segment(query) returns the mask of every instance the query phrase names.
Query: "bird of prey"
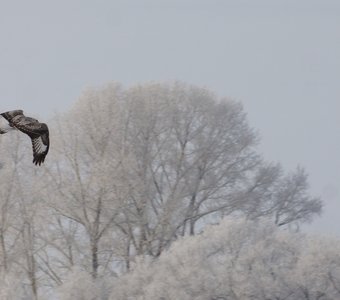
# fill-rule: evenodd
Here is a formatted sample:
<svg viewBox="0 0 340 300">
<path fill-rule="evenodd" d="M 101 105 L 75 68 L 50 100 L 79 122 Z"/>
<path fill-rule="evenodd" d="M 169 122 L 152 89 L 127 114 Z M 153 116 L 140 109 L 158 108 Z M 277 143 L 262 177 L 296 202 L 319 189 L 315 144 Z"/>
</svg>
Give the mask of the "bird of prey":
<svg viewBox="0 0 340 300">
<path fill-rule="evenodd" d="M 15 130 L 16 129 L 26 134 L 30 137 L 32 142 L 33 156 L 33 163 L 36 165 L 41 165 L 44 161 L 49 149 L 49 131 L 47 126 L 45 123 L 41 123 L 37 120 L 29 117 L 27 117 L 23 114 L 23 110 L 16 110 L 5 112 L 0 114 L 0 130 L 0 134 L 4 134 L 11 130 Z M 1 123 L 6 123 L 2 125 Z"/>
</svg>

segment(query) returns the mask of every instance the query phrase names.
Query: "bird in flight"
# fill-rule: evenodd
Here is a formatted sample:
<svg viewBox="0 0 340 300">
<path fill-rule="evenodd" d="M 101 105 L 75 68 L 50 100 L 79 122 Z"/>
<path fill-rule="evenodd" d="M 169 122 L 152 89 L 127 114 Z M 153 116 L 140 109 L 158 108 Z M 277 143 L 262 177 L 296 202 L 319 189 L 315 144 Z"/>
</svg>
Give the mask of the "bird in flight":
<svg viewBox="0 0 340 300">
<path fill-rule="evenodd" d="M 47 126 L 45 123 L 41 123 L 37 120 L 33 118 L 27 117 L 23 114 L 23 110 L 15 110 L 6 112 L 0 114 L 0 130 L 0 134 L 4 134 L 11 130 L 15 130 L 16 129 L 26 134 L 30 137 L 32 142 L 33 156 L 33 163 L 36 165 L 41 165 L 44 161 L 49 149 L 49 131 Z"/>
</svg>

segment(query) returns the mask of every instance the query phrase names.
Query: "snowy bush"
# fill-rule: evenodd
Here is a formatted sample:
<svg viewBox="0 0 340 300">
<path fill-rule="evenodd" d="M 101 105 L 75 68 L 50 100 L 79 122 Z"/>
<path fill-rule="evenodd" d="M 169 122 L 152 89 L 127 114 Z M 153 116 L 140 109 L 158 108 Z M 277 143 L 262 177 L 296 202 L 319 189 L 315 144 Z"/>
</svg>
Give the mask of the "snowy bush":
<svg viewBox="0 0 340 300">
<path fill-rule="evenodd" d="M 79 269 L 74 269 L 67 277 L 63 285 L 59 289 L 58 298 L 62 300 L 99 300 L 99 290 L 96 285 L 94 281 L 91 277 L 90 274 Z"/>
<path fill-rule="evenodd" d="M 151 262 L 139 261 L 133 270 L 116 281 L 111 300 L 170 300 L 179 299 L 183 300 L 232 299 L 340 299 L 340 241 L 336 240 L 315 238 L 306 238 L 304 235 L 281 230 L 266 221 L 253 221 L 228 219 L 223 221 L 220 225 L 210 226 L 200 235 L 192 237 L 186 237 L 179 240 L 167 251 L 162 254 L 160 258 Z"/>
</svg>

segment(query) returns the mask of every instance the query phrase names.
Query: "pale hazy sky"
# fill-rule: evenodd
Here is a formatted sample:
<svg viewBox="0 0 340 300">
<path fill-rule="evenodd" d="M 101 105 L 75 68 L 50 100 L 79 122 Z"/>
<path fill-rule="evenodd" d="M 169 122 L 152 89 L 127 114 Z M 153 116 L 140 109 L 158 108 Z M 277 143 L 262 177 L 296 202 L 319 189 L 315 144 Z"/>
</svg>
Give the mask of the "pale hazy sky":
<svg viewBox="0 0 340 300">
<path fill-rule="evenodd" d="M 197 0 L 80 0 L 36 1 L 0 1 L 0 111 L 21 108 L 45 121 L 52 117 L 56 111 L 61 112 L 68 110 L 86 87 L 101 85 L 113 80 L 118 81 L 127 86 L 152 80 L 156 81 L 179 80 L 210 88 L 221 96 L 227 96 L 241 101 L 248 113 L 250 124 L 258 130 L 262 137 L 261 150 L 267 159 L 280 162 L 287 171 L 299 164 L 305 167 L 310 176 L 312 194 L 321 195 L 325 202 L 325 213 L 308 228 L 313 231 L 340 234 L 340 0 Z"/>
</svg>

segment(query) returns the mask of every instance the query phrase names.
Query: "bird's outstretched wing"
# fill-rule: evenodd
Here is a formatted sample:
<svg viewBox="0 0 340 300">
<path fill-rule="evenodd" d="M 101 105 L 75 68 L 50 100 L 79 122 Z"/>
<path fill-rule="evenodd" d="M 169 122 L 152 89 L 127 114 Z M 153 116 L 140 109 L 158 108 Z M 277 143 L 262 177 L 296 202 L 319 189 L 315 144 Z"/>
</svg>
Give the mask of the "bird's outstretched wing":
<svg viewBox="0 0 340 300">
<path fill-rule="evenodd" d="M 49 150 L 49 132 L 48 127 L 45 123 L 41 123 L 37 120 L 29 117 L 24 116 L 22 110 L 13 111 L 2 113 L 1 115 L 8 120 L 9 124 L 22 132 L 26 134 L 30 137 L 32 142 L 33 156 L 33 163 L 37 165 L 41 165 L 44 161 L 47 154 Z"/>
<path fill-rule="evenodd" d="M 49 149 L 49 135 L 47 126 L 46 127 L 46 131 L 36 138 L 31 138 L 32 142 L 33 154 L 33 162 L 37 165 L 41 165 L 44 161 Z M 44 123 L 40 123 L 40 124 L 45 125 Z"/>
</svg>

